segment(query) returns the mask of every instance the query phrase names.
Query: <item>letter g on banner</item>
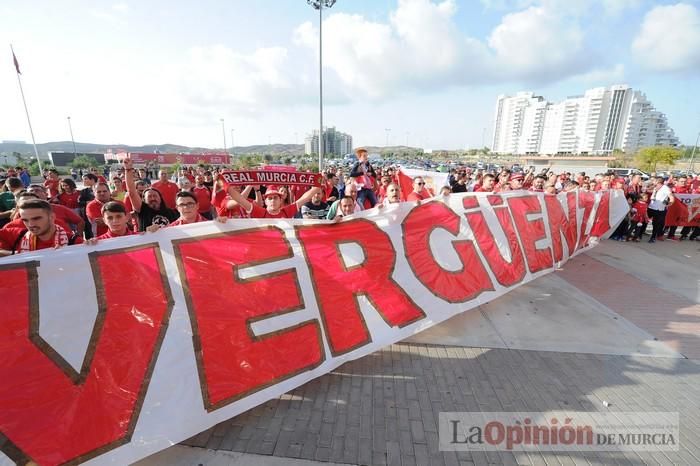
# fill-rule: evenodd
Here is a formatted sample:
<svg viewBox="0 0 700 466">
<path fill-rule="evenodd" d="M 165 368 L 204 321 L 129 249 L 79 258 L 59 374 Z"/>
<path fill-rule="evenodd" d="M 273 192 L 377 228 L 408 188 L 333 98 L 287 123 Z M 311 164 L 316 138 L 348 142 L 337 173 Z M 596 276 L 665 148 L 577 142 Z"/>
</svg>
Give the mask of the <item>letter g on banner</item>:
<svg viewBox="0 0 700 466">
<path fill-rule="evenodd" d="M 128 442 L 134 430 L 148 385 L 167 326 L 173 303 L 167 280 L 163 274 L 162 259 L 157 245 L 150 244 L 133 248 L 93 253 L 89 255 L 97 296 L 98 310 L 89 345 L 79 373 L 74 369 L 38 334 L 40 317 L 37 262 L 28 262 L 0 267 L 0 302 L 4 303 L 0 316 L 0 431 L 0 444 L 4 453 L 21 465 L 30 460 L 43 466 L 85 461 Z M 138 292 L 134 292 L 133 283 L 139 283 Z"/>
</svg>

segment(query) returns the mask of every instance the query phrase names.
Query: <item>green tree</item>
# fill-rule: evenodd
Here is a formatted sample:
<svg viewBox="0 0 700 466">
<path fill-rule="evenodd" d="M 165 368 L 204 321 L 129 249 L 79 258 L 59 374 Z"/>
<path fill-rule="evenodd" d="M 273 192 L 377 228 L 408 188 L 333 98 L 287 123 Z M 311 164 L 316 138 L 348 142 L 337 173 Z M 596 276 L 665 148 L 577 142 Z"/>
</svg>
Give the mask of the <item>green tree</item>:
<svg viewBox="0 0 700 466">
<path fill-rule="evenodd" d="M 78 156 L 70 163 L 71 167 L 78 169 L 85 168 L 97 167 L 98 165 L 97 161 L 93 158 L 85 155 Z"/>
<path fill-rule="evenodd" d="M 676 148 L 665 146 L 652 146 L 650 147 L 645 147 L 639 150 L 636 156 L 637 163 L 642 170 L 655 172 L 657 168 L 657 164 L 669 165 L 673 165 L 682 155 L 681 151 Z"/>
</svg>

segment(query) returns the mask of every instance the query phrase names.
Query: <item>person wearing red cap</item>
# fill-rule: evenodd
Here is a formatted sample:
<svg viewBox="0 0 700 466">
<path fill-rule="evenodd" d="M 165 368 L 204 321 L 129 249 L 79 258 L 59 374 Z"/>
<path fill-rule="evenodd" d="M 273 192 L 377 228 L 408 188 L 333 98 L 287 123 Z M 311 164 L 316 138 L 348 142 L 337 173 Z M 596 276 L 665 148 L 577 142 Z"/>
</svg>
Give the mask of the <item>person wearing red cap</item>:
<svg viewBox="0 0 700 466">
<path fill-rule="evenodd" d="M 521 173 L 512 173 L 510 176 L 509 182 L 509 186 L 511 190 L 521 190 L 523 189 L 523 185 L 524 175 Z"/>
<path fill-rule="evenodd" d="M 265 208 L 251 202 L 230 186 L 228 189 L 229 196 L 241 206 L 251 218 L 293 218 L 301 208 L 305 204 L 310 201 L 314 194 L 321 191 L 321 187 L 314 187 L 306 192 L 298 199 L 293 203 L 286 206 L 282 205 L 282 196 L 277 186 L 268 186 L 264 196 Z"/>
<path fill-rule="evenodd" d="M 625 190 L 625 179 L 623 178 L 615 178 L 613 184 L 613 189 L 620 189 Z"/>
</svg>

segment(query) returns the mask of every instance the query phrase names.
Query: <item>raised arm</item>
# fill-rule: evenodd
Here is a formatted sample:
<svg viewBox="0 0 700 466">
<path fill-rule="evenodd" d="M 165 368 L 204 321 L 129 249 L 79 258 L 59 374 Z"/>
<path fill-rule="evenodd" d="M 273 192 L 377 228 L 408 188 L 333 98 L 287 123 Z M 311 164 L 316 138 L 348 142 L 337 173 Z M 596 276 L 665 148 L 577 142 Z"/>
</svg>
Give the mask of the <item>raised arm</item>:
<svg viewBox="0 0 700 466">
<path fill-rule="evenodd" d="M 127 154 L 127 157 L 122 161 L 124 168 L 125 174 L 125 178 L 127 190 L 127 194 L 131 200 L 132 206 L 135 212 L 140 212 L 142 204 L 142 200 L 140 195 L 136 187 L 134 173 L 133 162 Z"/>
<path fill-rule="evenodd" d="M 252 204 L 248 201 L 247 196 L 243 196 L 243 194 L 237 191 L 231 186 L 229 186 L 228 191 L 229 196 L 241 206 L 246 212 L 250 212 L 252 209 Z"/>
</svg>

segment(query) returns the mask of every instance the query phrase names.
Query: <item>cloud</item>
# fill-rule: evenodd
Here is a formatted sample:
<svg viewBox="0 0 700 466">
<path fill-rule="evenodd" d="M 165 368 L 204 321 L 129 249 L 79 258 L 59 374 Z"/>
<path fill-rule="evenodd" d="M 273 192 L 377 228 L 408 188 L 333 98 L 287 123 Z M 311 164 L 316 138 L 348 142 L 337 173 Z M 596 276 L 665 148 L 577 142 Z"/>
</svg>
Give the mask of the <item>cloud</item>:
<svg viewBox="0 0 700 466">
<path fill-rule="evenodd" d="M 400 0 L 388 23 L 375 22 L 358 15 L 332 14 L 324 23 L 324 64 L 333 70 L 351 93 L 359 93 L 370 98 L 382 98 L 415 89 L 439 89 L 445 86 L 470 85 L 521 80 L 537 82 L 550 82 L 586 71 L 592 65 L 583 52 L 583 34 L 576 21 L 545 7 L 530 7 L 523 11 L 506 15 L 485 42 L 469 36 L 459 29 L 454 17 L 457 10 L 456 1 Z M 318 31 L 308 22 L 295 30 L 295 42 L 316 51 Z"/>
<path fill-rule="evenodd" d="M 586 69 L 589 65 L 583 54 L 583 34 L 577 23 L 565 19 L 542 7 L 531 7 L 524 11 L 506 15 L 489 37 L 488 44 L 495 51 L 497 59 L 501 66 L 511 68 L 517 76 L 524 78 L 551 79 L 573 74 Z"/>
<path fill-rule="evenodd" d="M 121 3 L 116 3 L 111 6 L 112 10 L 122 13 L 125 13 L 129 11 L 129 5 L 123 2 L 119 2 Z"/>
<path fill-rule="evenodd" d="M 240 53 L 220 45 L 205 47 L 196 47 L 190 49 L 184 62 L 176 66 L 175 75 L 180 77 L 179 84 L 179 92 L 190 105 L 208 108 L 212 114 L 219 114 L 226 109 L 251 115 L 261 114 L 270 105 L 288 106 L 305 101 L 311 101 L 315 96 L 308 85 L 292 71 L 294 67 L 288 56 L 288 50 L 283 47 L 260 48 L 249 54 Z"/>
<path fill-rule="evenodd" d="M 697 73 L 700 68 L 700 11 L 692 5 L 681 3 L 674 5 L 655 7 L 646 14 L 640 30 L 632 44 L 632 51 L 636 60 L 648 69 L 663 72 L 676 72 L 689 71 Z"/>
<path fill-rule="evenodd" d="M 562 13 L 562 0 L 546 0 L 546 6 L 530 6 L 523 10 L 505 15 L 484 41 L 470 36 L 456 21 L 457 5 L 455 0 L 400 0 L 386 21 L 371 20 L 359 14 L 332 13 L 325 17 L 323 30 L 325 98 L 328 104 L 367 100 L 380 101 L 402 95 L 440 91 L 450 87 L 519 82 L 545 84 L 594 71 L 595 58 L 585 51 L 584 33 L 575 17 Z M 213 106 L 216 110 L 226 108 L 254 116 L 269 106 L 288 107 L 317 102 L 317 87 L 318 31 L 313 22 L 306 22 L 293 29 L 291 45 L 284 47 L 267 47 L 243 54 L 220 45 L 191 49 L 179 71 L 182 75 L 180 88 L 191 106 Z"/>
<path fill-rule="evenodd" d="M 581 83 L 586 86 L 593 86 L 602 85 L 607 86 L 611 84 L 621 84 L 625 79 L 625 68 L 624 64 L 619 63 L 609 68 L 596 68 L 586 73 L 574 77 L 573 79 Z"/>
</svg>

